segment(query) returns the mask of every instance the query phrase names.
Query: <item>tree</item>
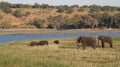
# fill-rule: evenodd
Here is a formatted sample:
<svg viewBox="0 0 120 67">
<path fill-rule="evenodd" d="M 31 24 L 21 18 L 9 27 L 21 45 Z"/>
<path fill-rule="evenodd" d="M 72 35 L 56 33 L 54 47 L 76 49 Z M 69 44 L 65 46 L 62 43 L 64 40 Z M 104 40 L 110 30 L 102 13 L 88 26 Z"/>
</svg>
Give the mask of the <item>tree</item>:
<svg viewBox="0 0 120 67">
<path fill-rule="evenodd" d="M 45 20 L 37 19 L 33 19 L 31 23 L 29 24 L 33 25 L 38 28 L 43 28 L 44 26 Z"/>
<path fill-rule="evenodd" d="M 97 26 L 98 22 L 97 19 L 96 19 L 89 15 L 84 15 L 86 16 L 82 16 L 80 21 L 83 25 L 84 24 L 85 29 L 86 28 L 90 28 L 93 29 Z"/>
<path fill-rule="evenodd" d="M 90 5 L 90 12 L 96 12 L 101 11 L 101 10 L 100 6 L 96 5 L 92 5 L 91 7 Z"/>
<path fill-rule="evenodd" d="M 78 25 L 80 21 L 81 17 L 82 16 L 77 15 L 73 15 L 75 16 L 71 18 L 71 25 L 74 25 L 75 28 L 78 29 Z"/>
<path fill-rule="evenodd" d="M 37 3 L 36 2 L 33 6 L 33 8 L 39 8 L 41 6 Z"/>
<path fill-rule="evenodd" d="M 12 11 L 10 7 L 10 4 L 6 2 L 0 2 L 0 8 L 3 12 L 7 13 L 11 13 Z"/>
<path fill-rule="evenodd" d="M 62 27 L 65 23 L 64 17 L 61 15 L 59 15 L 54 17 L 50 16 L 48 19 L 48 21 L 51 22 L 49 23 L 55 27 L 53 28 L 61 29 L 62 28 L 61 25 Z"/>
<path fill-rule="evenodd" d="M 39 6 L 41 7 L 39 8 L 43 8 L 43 9 L 51 7 L 47 4 L 43 4 Z"/>
<path fill-rule="evenodd" d="M 101 18 L 101 22 L 103 22 L 103 25 L 108 28 L 111 28 L 111 23 L 112 25 L 113 20 L 111 16 L 112 15 L 110 15 L 107 13 L 103 13 Z"/>
<path fill-rule="evenodd" d="M 66 5 L 62 6 L 58 7 L 58 8 L 57 12 L 61 13 L 65 11 L 67 12 L 65 13 L 72 13 L 73 12 L 73 8 Z"/>
<path fill-rule="evenodd" d="M 10 21 L 3 21 L 1 24 L 1 26 L 3 29 L 7 29 L 12 27 L 12 24 L 11 26 Z"/>
<path fill-rule="evenodd" d="M 73 8 L 68 8 L 67 11 L 67 13 L 72 13 L 73 12 Z"/>
<path fill-rule="evenodd" d="M 56 11 L 60 13 L 64 12 L 64 9 L 63 8 L 60 8 Z"/>
<path fill-rule="evenodd" d="M 113 22 L 111 26 L 114 28 L 120 28 L 120 13 L 119 13 L 113 16 Z"/>
<path fill-rule="evenodd" d="M 75 8 L 76 7 L 77 8 L 80 6 L 78 5 L 73 5 L 70 7 Z"/>
</svg>

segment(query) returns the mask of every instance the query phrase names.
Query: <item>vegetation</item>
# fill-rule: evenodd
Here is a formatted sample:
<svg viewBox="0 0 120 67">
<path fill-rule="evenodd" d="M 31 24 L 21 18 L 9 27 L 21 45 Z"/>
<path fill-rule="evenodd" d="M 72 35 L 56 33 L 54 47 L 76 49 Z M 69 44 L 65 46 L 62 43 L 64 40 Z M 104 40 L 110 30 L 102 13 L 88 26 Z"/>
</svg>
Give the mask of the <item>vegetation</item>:
<svg viewBox="0 0 120 67">
<path fill-rule="evenodd" d="M 6 29 L 11 28 L 13 26 L 9 23 L 12 23 L 9 21 L 3 21 L 1 24 L 1 28 Z"/>
<path fill-rule="evenodd" d="M 12 11 L 10 7 L 10 4 L 6 2 L 0 2 L 0 8 L 3 12 L 7 13 L 11 13 Z"/>
<path fill-rule="evenodd" d="M 73 8 L 66 5 L 62 6 L 59 6 L 57 12 L 62 13 L 62 12 L 71 13 L 73 12 Z"/>
<path fill-rule="evenodd" d="M 83 9 L 85 8 L 79 7 L 78 11 L 82 12 L 86 11 Z"/>
<path fill-rule="evenodd" d="M 2 17 L 4 16 L 0 15 L 0 20 L 4 18 Z"/>
<path fill-rule="evenodd" d="M 120 44 L 120 37 L 113 37 L 113 48 L 108 48 L 110 47 L 106 45 L 106 48 L 102 49 L 104 48 L 99 47 L 96 49 L 95 50 L 90 47 L 87 47 L 84 51 L 82 48 L 76 49 L 76 47 L 75 42 L 76 38 L 57 38 L 60 42 L 60 44 L 58 45 L 54 44 L 53 41 L 57 39 L 55 38 L 49 39 L 43 39 L 49 41 L 49 45 L 47 46 L 37 46 L 31 47 L 27 45 L 33 40 L 20 41 L 7 43 L 9 44 L 8 45 L 2 46 L 0 46 L 0 56 L 1 60 L 0 61 L 0 65 L 3 67 L 29 67 L 63 67 L 94 67 L 119 67 L 120 57 L 120 52 L 119 54 L 120 48 L 119 42 Z M 33 39 L 36 41 L 42 40 L 40 39 Z"/>
<path fill-rule="evenodd" d="M 43 28 L 44 26 L 45 21 L 40 19 L 32 19 L 34 20 L 30 21 L 30 24 L 35 26 L 37 28 Z"/>
<path fill-rule="evenodd" d="M 18 20 L 15 20 L 18 22 L 23 22 L 25 27 L 26 25 L 27 27 L 27 22 L 28 24 L 30 20 L 33 20 L 30 24 L 37 28 L 42 29 L 40 28 L 45 28 L 54 29 L 52 28 L 61 29 L 74 29 L 89 28 L 93 29 L 98 28 L 102 29 L 105 28 L 115 28 L 119 29 L 120 27 L 120 12 L 120 7 L 110 6 L 106 6 L 92 5 L 88 6 L 86 5 L 82 6 L 74 5 L 70 6 L 66 5 L 56 6 L 51 6 L 47 4 L 43 4 L 35 3 L 34 5 L 24 4 L 12 4 L 5 2 L 0 2 L 0 10 L 8 14 L 7 15 L 11 16 L 12 15 L 16 17 L 17 18 L 13 18 Z M 6 15 L 4 18 L 4 14 L 1 14 L 0 16 L 0 20 L 3 20 L 6 19 Z M 12 18 L 12 21 L 11 20 L 12 16 L 11 18 L 7 19 L 12 22 L 11 23 L 16 21 L 14 20 Z M 35 9 L 37 11 L 30 11 L 31 9 Z M 35 20 L 34 18 L 38 18 L 38 21 L 37 19 Z M 20 28 L 19 25 L 17 25 L 19 29 Z M 44 20 L 39 20 L 42 19 Z M 1 22 L 3 21 L 0 21 Z"/>
<path fill-rule="evenodd" d="M 21 18 L 23 15 L 20 10 L 17 10 L 13 12 L 13 15 L 18 18 Z"/>
<path fill-rule="evenodd" d="M 26 17 L 30 15 L 30 11 L 29 13 L 28 11 L 24 13 L 25 18 Z"/>
</svg>

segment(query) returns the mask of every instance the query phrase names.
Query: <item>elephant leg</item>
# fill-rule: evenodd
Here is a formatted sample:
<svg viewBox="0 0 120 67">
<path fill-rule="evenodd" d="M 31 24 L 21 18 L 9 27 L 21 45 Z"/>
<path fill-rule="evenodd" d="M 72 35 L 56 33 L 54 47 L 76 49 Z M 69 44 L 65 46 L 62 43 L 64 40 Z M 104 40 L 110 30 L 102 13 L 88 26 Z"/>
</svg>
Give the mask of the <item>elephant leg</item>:
<svg viewBox="0 0 120 67">
<path fill-rule="evenodd" d="M 106 47 L 104 45 L 104 41 L 102 41 L 102 48 Z"/>
<path fill-rule="evenodd" d="M 113 47 L 111 42 L 110 44 L 110 48 L 112 48 Z"/>
<path fill-rule="evenodd" d="M 94 45 L 91 46 L 93 47 L 91 48 L 96 49 L 96 46 Z"/>
<path fill-rule="evenodd" d="M 85 49 L 85 44 L 81 45 L 83 46 L 83 49 Z"/>
<path fill-rule="evenodd" d="M 76 48 L 79 49 L 81 47 L 79 46 Z"/>
<path fill-rule="evenodd" d="M 80 47 L 80 43 L 77 43 L 77 49 L 81 48 Z"/>
</svg>

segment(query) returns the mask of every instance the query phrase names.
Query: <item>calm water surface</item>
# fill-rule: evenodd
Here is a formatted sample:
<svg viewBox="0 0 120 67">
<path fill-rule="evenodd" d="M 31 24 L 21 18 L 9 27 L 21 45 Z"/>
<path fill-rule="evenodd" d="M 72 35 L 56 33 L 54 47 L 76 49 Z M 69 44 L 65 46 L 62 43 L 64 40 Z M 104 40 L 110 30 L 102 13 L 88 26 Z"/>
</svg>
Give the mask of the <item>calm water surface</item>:
<svg viewBox="0 0 120 67">
<path fill-rule="evenodd" d="M 16 41 L 29 39 L 42 38 L 61 38 L 72 37 L 85 36 L 97 36 L 101 35 L 110 36 L 120 36 L 120 32 L 108 32 L 106 33 L 88 33 L 80 34 L 82 33 L 72 34 L 19 34 L 5 35 L 0 35 L 0 43 L 5 42 Z"/>
</svg>

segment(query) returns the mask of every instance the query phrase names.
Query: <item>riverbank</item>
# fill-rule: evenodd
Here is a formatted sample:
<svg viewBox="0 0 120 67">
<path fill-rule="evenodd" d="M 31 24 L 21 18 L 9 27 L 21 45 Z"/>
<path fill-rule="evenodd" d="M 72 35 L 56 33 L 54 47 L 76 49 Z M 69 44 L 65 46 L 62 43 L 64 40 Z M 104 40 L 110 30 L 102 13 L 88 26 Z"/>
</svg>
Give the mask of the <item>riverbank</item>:
<svg viewBox="0 0 120 67">
<path fill-rule="evenodd" d="M 109 44 L 108 46 L 107 43 L 104 49 L 100 47 L 96 48 L 95 50 L 90 47 L 86 47 L 86 48 L 84 51 L 81 46 L 79 49 L 76 49 L 76 44 L 75 46 L 76 38 L 50 38 L 44 39 L 49 41 L 49 45 L 47 46 L 36 46 L 32 47 L 28 46 L 29 43 L 34 40 L 37 41 L 41 40 L 39 39 L 28 40 L 20 41 L 7 43 L 10 44 L 5 46 L 0 46 L 0 58 L 1 58 L 0 62 L 0 66 L 3 67 L 119 67 L 120 65 L 120 52 L 119 54 L 120 48 L 120 37 L 113 37 L 113 48 L 109 48 Z M 60 40 L 60 44 L 54 44 L 53 41 L 57 39 L 58 40 Z"/>
<path fill-rule="evenodd" d="M 76 29 L 62 30 L 48 29 L 9 29 L 3 30 L 4 29 L 0 30 L 0 35 L 9 34 L 59 34 L 57 33 L 61 34 L 65 34 L 70 33 L 68 34 L 72 33 L 70 34 L 77 33 L 97 33 L 110 32 L 120 32 L 120 29 Z"/>
</svg>

